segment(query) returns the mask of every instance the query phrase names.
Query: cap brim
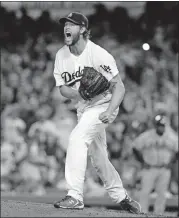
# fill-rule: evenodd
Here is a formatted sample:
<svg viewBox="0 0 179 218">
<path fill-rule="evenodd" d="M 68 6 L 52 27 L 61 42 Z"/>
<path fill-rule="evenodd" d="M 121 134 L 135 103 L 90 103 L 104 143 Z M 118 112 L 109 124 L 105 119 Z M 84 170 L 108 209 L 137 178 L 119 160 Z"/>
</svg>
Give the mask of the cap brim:
<svg viewBox="0 0 179 218">
<path fill-rule="evenodd" d="M 64 17 L 66 18 L 63 18 L 59 19 L 59 23 L 61 24 L 65 24 L 65 22 L 69 21 L 75 24 L 80 25 L 80 23 L 78 23 L 72 19 L 68 18 Z"/>
</svg>

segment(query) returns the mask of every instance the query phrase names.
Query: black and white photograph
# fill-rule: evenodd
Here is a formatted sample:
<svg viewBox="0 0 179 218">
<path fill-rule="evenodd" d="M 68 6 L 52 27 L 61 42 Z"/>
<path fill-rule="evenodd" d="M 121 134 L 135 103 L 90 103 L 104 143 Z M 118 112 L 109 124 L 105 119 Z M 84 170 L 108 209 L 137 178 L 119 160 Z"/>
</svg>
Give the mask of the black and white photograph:
<svg viewBox="0 0 179 218">
<path fill-rule="evenodd" d="M 1 1 L 0 9 L 1 79 L 1 208 L 1 217 L 178 217 L 178 157 L 178 85 L 179 21 L 178 23 L 179 1 Z"/>
</svg>

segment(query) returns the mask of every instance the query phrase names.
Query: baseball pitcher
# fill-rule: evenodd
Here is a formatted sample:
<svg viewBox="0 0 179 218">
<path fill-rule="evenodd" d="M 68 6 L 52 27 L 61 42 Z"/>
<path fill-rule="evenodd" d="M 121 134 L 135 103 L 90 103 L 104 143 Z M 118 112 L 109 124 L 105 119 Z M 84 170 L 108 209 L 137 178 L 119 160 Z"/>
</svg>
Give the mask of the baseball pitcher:
<svg viewBox="0 0 179 218">
<path fill-rule="evenodd" d="M 65 45 L 57 52 L 54 67 L 54 75 L 56 82 L 56 86 L 58 86 L 62 95 L 67 98 L 77 100 L 77 111 L 78 123 L 72 132 L 69 139 L 69 144 L 67 150 L 65 170 L 65 176 L 68 186 L 68 192 L 66 197 L 60 201 L 57 202 L 53 205 L 57 208 L 84 209 L 83 196 L 83 191 L 86 167 L 87 163 L 87 151 L 89 153 L 92 163 L 101 179 L 108 193 L 112 200 L 120 205 L 122 209 L 134 213 L 139 213 L 141 209 L 139 203 L 131 199 L 124 188 L 119 175 L 108 159 L 105 128 L 114 121 L 118 113 L 119 107 L 124 96 L 125 90 L 118 71 L 114 58 L 106 50 L 89 40 L 88 19 L 80 13 L 74 12 L 65 17 L 60 19 L 60 23 L 64 25 L 64 31 Z"/>
</svg>

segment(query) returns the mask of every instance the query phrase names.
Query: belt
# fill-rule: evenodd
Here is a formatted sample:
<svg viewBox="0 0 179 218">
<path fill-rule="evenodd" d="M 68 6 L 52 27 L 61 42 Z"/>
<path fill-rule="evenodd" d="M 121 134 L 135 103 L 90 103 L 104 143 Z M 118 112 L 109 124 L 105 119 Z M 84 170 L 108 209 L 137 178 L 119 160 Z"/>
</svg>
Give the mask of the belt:
<svg viewBox="0 0 179 218">
<path fill-rule="evenodd" d="M 144 168 L 148 169 L 151 168 L 164 168 L 169 169 L 170 168 L 169 165 L 154 165 L 144 164 Z"/>
</svg>

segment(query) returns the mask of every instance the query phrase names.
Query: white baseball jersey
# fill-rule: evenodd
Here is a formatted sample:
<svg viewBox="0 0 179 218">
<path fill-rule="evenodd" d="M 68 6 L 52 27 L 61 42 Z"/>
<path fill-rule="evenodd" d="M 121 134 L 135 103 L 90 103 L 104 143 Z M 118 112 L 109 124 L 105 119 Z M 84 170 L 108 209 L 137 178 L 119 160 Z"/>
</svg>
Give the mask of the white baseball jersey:
<svg viewBox="0 0 179 218">
<path fill-rule="evenodd" d="M 64 46 L 57 52 L 55 62 L 54 71 L 54 75 L 56 83 L 56 86 L 60 86 L 65 85 L 71 86 L 74 89 L 78 90 L 78 89 L 80 85 L 80 80 L 82 76 L 84 67 L 92 67 L 105 76 L 109 82 L 114 76 L 116 76 L 119 72 L 116 63 L 112 55 L 106 51 L 106 50 L 92 42 L 92 41 L 88 40 L 87 44 L 84 50 L 81 55 L 77 56 L 73 55 L 70 51 L 68 46 Z M 110 98 L 106 98 L 108 102 Z"/>
<path fill-rule="evenodd" d="M 174 153 L 178 151 L 178 140 L 177 136 L 173 133 L 171 131 L 167 126 L 166 130 L 162 136 L 160 136 L 157 134 L 155 129 L 152 129 L 145 132 L 138 136 L 134 142 L 134 146 L 139 150 L 142 152 L 145 162 L 152 165 L 159 165 L 168 164 L 170 161 Z"/>
</svg>

